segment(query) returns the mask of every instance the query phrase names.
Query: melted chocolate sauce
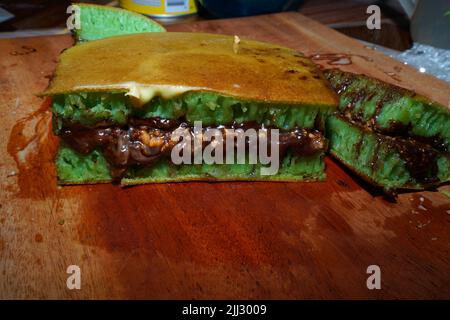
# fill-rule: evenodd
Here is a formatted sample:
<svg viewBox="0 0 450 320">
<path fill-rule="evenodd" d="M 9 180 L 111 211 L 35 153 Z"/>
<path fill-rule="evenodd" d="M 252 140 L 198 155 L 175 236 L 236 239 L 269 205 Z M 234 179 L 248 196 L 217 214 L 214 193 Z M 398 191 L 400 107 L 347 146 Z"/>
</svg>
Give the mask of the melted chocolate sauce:
<svg viewBox="0 0 450 320">
<path fill-rule="evenodd" d="M 410 138 L 408 139 L 404 139 L 400 142 L 395 138 L 391 138 L 389 146 L 396 149 L 405 163 L 406 166 L 412 177 L 417 181 L 424 184 L 431 184 L 440 181 L 437 177 L 438 169 L 437 160 L 438 156 L 438 152 L 427 144 L 421 143 Z"/>
<path fill-rule="evenodd" d="M 388 136 L 375 133 L 377 136 L 377 141 L 374 147 L 373 154 L 370 164 L 373 171 L 377 170 L 376 166 L 378 162 L 379 150 L 382 143 L 386 143 L 389 148 L 398 152 L 404 162 L 407 169 L 413 178 L 420 183 L 425 184 L 430 184 L 440 181 L 437 177 L 438 170 L 437 161 L 439 154 L 439 152 L 429 145 L 411 137 L 406 138 L 398 136 Z M 369 124 L 363 125 L 357 120 L 350 118 L 345 115 L 339 115 L 341 119 L 346 120 L 365 131 L 369 132 L 373 132 L 373 131 Z M 356 144 L 357 153 L 359 154 L 361 147 L 362 139 Z"/>
<path fill-rule="evenodd" d="M 400 96 L 409 96 L 413 97 L 416 94 L 403 88 L 379 82 L 378 84 L 386 90 L 382 97 L 377 100 L 374 114 L 367 120 L 365 116 L 361 107 L 359 113 L 355 111 L 357 105 L 373 99 L 375 92 L 367 92 L 363 87 L 358 90 L 347 91 L 349 85 L 351 85 L 360 75 L 347 73 L 337 81 L 330 81 L 334 90 L 339 96 L 343 95 L 350 100 L 346 106 L 341 106 L 341 113 L 346 119 L 359 125 L 373 132 L 384 134 L 393 137 L 400 137 L 409 140 L 413 139 L 421 143 L 427 144 L 442 152 L 448 152 L 444 139 L 438 135 L 427 137 L 415 135 L 410 125 L 405 125 L 397 121 L 391 120 L 388 127 L 380 127 L 377 122 L 377 118 L 385 105 L 395 100 Z M 330 69 L 325 72 L 326 76 L 329 80 L 333 79 L 334 69 Z"/>
<path fill-rule="evenodd" d="M 171 137 L 176 129 L 181 128 L 189 130 L 189 134 L 193 135 L 193 128 L 182 121 L 156 118 L 148 119 L 133 119 L 125 126 L 113 126 L 106 124 L 89 127 L 65 123 L 59 135 L 64 141 L 79 153 L 87 154 L 98 148 L 102 149 L 110 167 L 111 176 L 115 179 L 120 179 L 127 168 L 132 165 L 142 165 L 147 166 L 153 164 L 162 157 L 169 158 L 172 148 L 180 141 Z M 288 131 L 279 130 L 279 150 L 280 158 L 284 156 L 289 149 L 293 154 L 302 156 L 313 155 L 326 149 L 326 140 L 318 130 L 308 130 L 300 128 L 295 128 Z M 225 149 L 227 129 L 241 130 L 254 129 L 270 129 L 255 122 L 247 122 L 240 124 L 234 123 L 228 126 L 220 126 L 203 128 L 203 133 L 211 129 L 221 129 Z M 268 130 L 268 144 L 270 148 L 270 130 Z M 209 143 L 203 141 L 203 149 Z M 249 139 L 246 139 L 246 148 L 248 148 Z"/>
</svg>

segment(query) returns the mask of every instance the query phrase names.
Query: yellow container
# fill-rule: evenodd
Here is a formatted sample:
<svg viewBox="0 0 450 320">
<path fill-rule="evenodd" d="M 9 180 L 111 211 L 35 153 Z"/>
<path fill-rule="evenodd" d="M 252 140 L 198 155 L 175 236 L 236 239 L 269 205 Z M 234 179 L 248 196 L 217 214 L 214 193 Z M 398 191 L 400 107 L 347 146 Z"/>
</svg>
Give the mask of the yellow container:
<svg viewBox="0 0 450 320">
<path fill-rule="evenodd" d="M 153 17 L 158 18 L 172 18 L 183 17 L 189 15 L 197 13 L 197 8 L 194 0 L 120 0 L 120 6 L 125 9 L 133 11 Z"/>
</svg>

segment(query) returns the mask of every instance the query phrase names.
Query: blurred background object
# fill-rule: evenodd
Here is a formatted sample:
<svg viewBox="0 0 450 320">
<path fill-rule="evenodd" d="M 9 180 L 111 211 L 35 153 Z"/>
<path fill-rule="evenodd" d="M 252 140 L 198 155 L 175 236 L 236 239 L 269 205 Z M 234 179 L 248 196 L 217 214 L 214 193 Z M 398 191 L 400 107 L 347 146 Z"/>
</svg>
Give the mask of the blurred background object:
<svg viewBox="0 0 450 320">
<path fill-rule="evenodd" d="M 66 8 L 73 2 L 85 2 L 111 6 L 122 6 L 154 17 L 162 12 L 176 17 L 157 21 L 164 25 L 195 22 L 203 20 L 265 14 L 290 10 L 298 12 L 346 35 L 360 40 L 367 46 L 385 53 L 394 58 L 414 66 L 421 72 L 426 72 L 450 82 L 450 49 L 450 30 L 450 16 L 445 15 L 450 9 L 450 0 L 284 0 L 113 0 L 0 0 L 0 38 L 20 37 L 69 33 L 65 28 L 67 17 Z M 381 13 L 381 29 L 368 30 L 366 23 L 368 18 L 367 7 L 372 4 L 379 5 Z"/>
<path fill-rule="evenodd" d="M 117 0 L 81 0 L 78 2 L 88 2 L 112 6 L 122 6 L 142 12 L 144 6 L 151 11 L 158 7 L 167 11 L 167 4 L 171 8 L 173 16 L 178 14 L 184 18 L 159 20 L 164 25 L 179 23 L 187 23 L 202 20 L 263 14 L 291 10 L 297 11 L 304 15 L 347 35 L 373 44 L 401 51 L 407 50 L 413 46 L 413 41 L 449 49 L 450 43 L 450 17 L 445 17 L 445 12 L 450 10 L 450 0 L 298 0 Z M 66 9 L 74 0 L 0 0 L 1 16 L 5 17 L 2 23 L 0 19 L 0 37 L 9 37 L 42 34 L 63 33 L 67 17 Z M 366 26 L 367 15 L 367 7 L 372 4 L 377 4 L 381 10 L 381 29 L 368 30 Z M 198 14 L 194 14 L 196 9 L 193 4 L 197 6 Z M 190 7 L 187 12 L 186 6 Z"/>
<path fill-rule="evenodd" d="M 450 9 L 450 0 L 417 0 L 413 10 L 408 12 L 407 13 L 411 20 L 411 34 L 413 41 L 446 49 L 450 49 L 450 16 L 446 14 Z M 400 1 L 401 3 L 406 1 Z"/>
<path fill-rule="evenodd" d="M 197 12 L 197 7 L 196 0 L 120 0 L 119 3 L 122 8 L 144 14 L 159 21 L 159 20 L 163 21 L 166 20 L 169 22 L 185 18 L 185 17 L 195 15 Z"/>
<path fill-rule="evenodd" d="M 164 25 L 179 23 L 187 23 L 202 20 L 214 19 L 218 17 L 251 15 L 288 10 L 293 10 L 352 37 L 372 43 L 398 50 L 405 50 L 412 46 L 409 30 L 409 20 L 397 0 L 377 1 L 367 0 L 229 0 L 197 0 L 198 14 L 184 16 L 183 18 L 158 20 Z M 86 2 L 119 7 L 120 1 L 99 0 L 0 0 L 0 7 L 15 17 L 0 23 L 0 37 L 11 37 L 63 33 L 67 18 L 66 9 L 72 2 Z M 381 19 L 382 26 L 381 30 L 368 30 L 366 26 L 366 20 L 368 16 L 366 12 L 367 6 L 372 3 L 380 4 L 382 15 Z M 158 5 L 163 4 L 163 0 L 120 0 L 123 2 L 128 1 Z M 172 0 L 171 4 L 184 3 L 187 0 Z"/>
<path fill-rule="evenodd" d="M 9 12 L 5 10 L 0 7 L 0 23 L 2 23 L 3 22 L 11 19 L 14 18 L 14 15 Z"/>
<path fill-rule="evenodd" d="M 296 10 L 303 1 L 304 0 L 225 0 L 227 1 L 219 0 L 198 0 L 199 6 L 200 8 L 215 18 L 224 18 L 239 17 L 253 15 L 265 14 L 277 12 Z"/>
</svg>

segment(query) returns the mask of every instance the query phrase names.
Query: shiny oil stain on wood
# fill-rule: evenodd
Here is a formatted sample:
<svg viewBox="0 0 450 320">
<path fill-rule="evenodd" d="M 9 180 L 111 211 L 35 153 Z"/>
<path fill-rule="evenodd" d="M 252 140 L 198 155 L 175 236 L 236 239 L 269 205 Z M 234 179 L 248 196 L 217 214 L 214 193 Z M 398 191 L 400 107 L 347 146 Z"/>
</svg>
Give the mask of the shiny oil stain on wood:
<svg viewBox="0 0 450 320">
<path fill-rule="evenodd" d="M 226 298 L 289 299 L 312 298 L 448 298 L 450 294 L 450 200 L 439 192 L 401 193 L 396 203 L 389 202 L 366 186 L 331 159 L 327 159 L 328 181 L 317 183 L 191 183 L 152 185 L 124 188 L 110 184 L 87 186 L 57 187 L 53 160 L 58 141 L 51 133 L 51 114 L 48 100 L 41 100 L 33 94 L 45 89 L 61 50 L 71 45 L 69 36 L 0 40 L 0 117 L 1 121 L 0 138 L 0 294 L 0 298 Z M 363 72 L 418 91 L 444 104 L 450 100 L 449 85 L 421 74 L 293 12 L 264 17 L 213 21 L 171 27 L 179 31 L 199 31 L 232 34 L 273 42 L 300 50 L 311 56 L 322 54 L 316 61 L 326 67 L 342 58 L 352 63 L 339 63 L 337 67 L 356 72 Z M 381 267 L 382 290 L 367 290 L 367 266 L 375 264 Z M 68 290 L 66 286 L 68 265 L 78 265 L 81 269 L 81 290 Z M 396 79 L 389 76 L 388 72 L 396 72 Z"/>
</svg>

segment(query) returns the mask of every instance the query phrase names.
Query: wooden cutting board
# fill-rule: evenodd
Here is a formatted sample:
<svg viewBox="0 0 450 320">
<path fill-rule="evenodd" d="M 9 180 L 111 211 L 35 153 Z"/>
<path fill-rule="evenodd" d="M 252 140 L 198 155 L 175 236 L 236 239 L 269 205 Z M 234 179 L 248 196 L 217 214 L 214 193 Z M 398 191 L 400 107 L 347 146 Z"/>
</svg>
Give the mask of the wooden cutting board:
<svg viewBox="0 0 450 320">
<path fill-rule="evenodd" d="M 45 88 L 57 62 L 59 51 L 72 45 L 68 36 L 0 40 L 0 178 L 0 298 L 196 298 L 253 299 L 352 298 L 450 298 L 450 200 L 440 192 L 402 193 L 394 204 L 369 189 L 332 160 L 327 159 L 327 182 L 316 183 L 193 183 L 149 185 L 122 189 L 114 185 L 56 187 L 53 159 L 57 141 L 50 133 L 50 114 L 47 103 L 34 95 Z M 288 46 L 308 54 L 346 54 L 353 64 L 332 66 L 368 74 L 418 91 L 446 105 L 450 102 L 450 85 L 418 72 L 296 13 L 283 13 L 274 15 L 230 20 L 220 20 L 173 26 L 169 30 L 235 34 Z M 368 265 L 378 265 L 381 269 L 381 290 L 368 290 L 366 285 Z M 68 265 L 78 265 L 81 270 L 81 290 L 69 290 L 66 285 Z M 321 65 L 329 67 L 333 57 L 322 55 Z"/>
</svg>

